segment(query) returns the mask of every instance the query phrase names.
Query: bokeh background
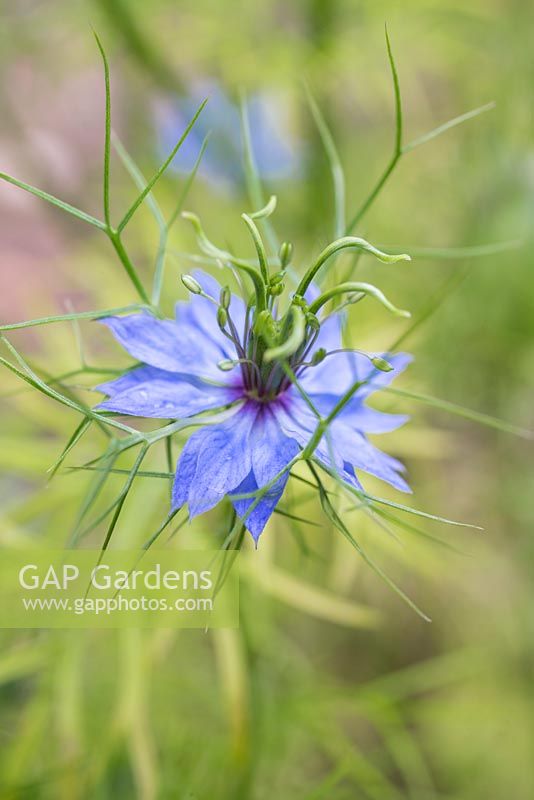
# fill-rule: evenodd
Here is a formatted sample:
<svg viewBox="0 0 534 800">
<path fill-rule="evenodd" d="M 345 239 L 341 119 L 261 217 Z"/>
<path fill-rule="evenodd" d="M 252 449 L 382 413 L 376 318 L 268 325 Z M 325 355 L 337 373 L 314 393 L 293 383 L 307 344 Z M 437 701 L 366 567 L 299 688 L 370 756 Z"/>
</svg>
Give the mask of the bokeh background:
<svg viewBox="0 0 534 800">
<path fill-rule="evenodd" d="M 243 556 L 242 619 L 240 631 L 2 631 L 0 655 L 0 797 L 5 798 L 134 798 L 330 800 L 367 799 L 528 800 L 534 796 L 534 634 L 532 442 L 390 394 L 381 406 L 413 414 L 410 426 L 382 441 L 385 448 L 407 462 L 415 507 L 482 525 L 485 533 L 430 523 L 421 527 L 457 550 L 401 529 L 398 541 L 340 503 L 354 534 L 434 621 L 425 623 L 375 576 L 324 518 L 314 492 L 294 486 L 284 505 L 317 526 L 274 518 L 255 553 L 249 546 Z M 145 174 L 151 174 L 205 91 L 211 98 L 204 127 L 212 130 L 205 159 L 187 200 L 215 240 L 248 249 L 238 215 L 250 207 L 245 190 L 236 102 L 243 90 L 249 98 L 253 139 L 267 189 L 278 194 L 277 231 L 296 245 L 295 264 L 302 265 L 332 237 L 332 193 L 329 169 L 301 86 L 306 78 L 334 134 L 346 172 L 348 215 L 363 201 L 390 157 L 394 132 L 393 97 L 384 39 L 387 21 L 401 81 L 407 141 L 473 108 L 495 100 L 496 108 L 407 153 L 358 230 L 372 242 L 414 253 L 412 264 L 387 267 L 363 258 L 358 270 L 419 319 L 433 303 L 437 308 L 402 344 L 417 357 L 400 385 L 533 429 L 534 289 L 531 228 L 534 183 L 532 6 L 527 0 L 405 0 L 181 1 L 153 0 L 2 2 L 0 118 L 1 169 L 100 215 L 104 96 L 101 64 L 90 26 L 99 31 L 112 65 L 113 127 Z M 104 236 L 10 185 L 0 187 L 1 322 L 128 304 L 136 299 Z M 1 546 L 64 545 L 92 477 L 65 469 L 48 485 L 46 473 L 79 420 L 75 414 L 23 386 L 5 370 L 0 381 Z M 45 379 L 77 369 L 82 351 L 89 364 L 119 368 L 129 363 L 104 330 L 89 321 L 75 330 L 67 323 L 13 333 L 11 340 Z M 157 526 L 166 512 L 169 486 L 138 478 L 115 535 L 116 547 L 138 547 Z M 372 305 L 360 304 L 348 316 L 347 338 L 355 347 L 384 348 L 407 327 Z M 169 244 L 163 305 L 169 314 L 196 246 L 185 223 L 178 220 Z M 129 250 L 147 281 L 153 266 L 158 231 L 147 208 L 139 211 L 127 234 Z M 168 546 L 206 546 L 224 535 L 225 508 L 183 530 Z M 196 140 L 157 188 L 158 203 L 169 214 L 184 186 L 184 170 L 201 139 Z M 116 219 L 136 194 L 131 179 L 114 156 L 111 198 Z M 70 467 L 101 453 L 103 442 L 95 432 L 68 458 Z M 456 251 L 462 248 L 519 240 L 522 245 L 475 258 Z M 92 404 L 91 375 L 64 380 L 64 386 Z M 114 498 L 123 484 L 112 477 L 94 514 Z M 106 529 L 100 524 L 84 542 L 98 548 Z M 165 468 L 164 450 L 150 455 L 154 467 Z"/>
</svg>

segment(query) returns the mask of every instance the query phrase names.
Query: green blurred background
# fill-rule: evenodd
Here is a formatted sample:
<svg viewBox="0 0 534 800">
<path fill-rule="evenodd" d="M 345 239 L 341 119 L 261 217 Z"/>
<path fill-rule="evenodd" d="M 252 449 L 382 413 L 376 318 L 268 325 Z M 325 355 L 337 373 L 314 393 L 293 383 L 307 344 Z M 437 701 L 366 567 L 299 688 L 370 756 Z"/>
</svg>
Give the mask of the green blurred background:
<svg viewBox="0 0 534 800">
<path fill-rule="evenodd" d="M 243 553 L 242 622 L 240 631 L 2 631 L 0 655 L 0 798 L 78 798 L 299 799 L 528 800 L 534 796 L 534 635 L 532 443 L 389 394 L 381 406 L 413 414 L 410 426 L 385 438 L 382 447 L 407 462 L 416 507 L 482 525 L 485 533 L 430 524 L 424 527 L 460 553 L 401 529 L 397 542 L 359 513 L 346 512 L 352 529 L 382 566 L 434 620 L 426 624 L 375 576 L 324 518 L 313 492 L 292 487 L 283 504 L 319 524 L 318 528 L 275 517 L 255 551 Z M 299 265 L 332 237 L 332 190 L 328 167 L 300 82 L 306 78 L 333 132 L 345 168 L 349 217 L 363 201 L 390 157 L 394 133 L 393 98 L 384 40 L 387 21 L 401 82 L 407 142 L 473 108 L 495 100 L 496 108 L 407 154 L 357 231 L 374 243 L 414 253 L 412 264 L 387 267 L 364 259 L 358 269 L 418 319 L 437 298 L 439 307 L 402 345 L 417 358 L 400 385 L 533 428 L 534 290 L 531 229 L 534 184 L 533 11 L 528 0 L 406 1 L 302 0 L 287 2 L 112 0 L 2 2 L 0 124 L 1 169 L 99 215 L 104 103 L 101 64 L 89 26 L 97 28 L 111 60 L 115 130 L 147 175 L 157 167 L 156 104 L 185 97 L 196 77 L 215 82 L 231 97 L 270 93 L 282 134 L 289 137 L 296 168 L 266 183 L 278 196 L 277 231 L 294 242 Z M 4 322 L 133 302 L 131 290 L 104 237 L 9 185 L 0 187 L 1 276 L 0 313 Z M 79 420 L 75 414 L 22 387 L 7 371 L 2 373 L 0 542 L 3 547 L 64 545 L 90 480 L 67 470 L 47 485 L 46 473 Z M 238 171 L 222 184 L 200 174 L 187 199 L 215 240 L 246 248 L 238 215 L 250 206 Z M 78 368 L 80 350 L 70 324 L 12 333 L 11 340 L 46 378 Z M 139 478 L 125 506 L 115 538 L 116 547 L 139 546 L 167 512 L 168 486 Z M 364 303 L 349 313 L 347 340 L 362 348 L 387 347 L 407 325 Z M 179 290 L 178 274 L 192 267 L 184 252 L 197 252 L 189 231 L 181 221 L 174 227 L 163 304 L 169 314 Z M 144 277 L 149 277 L 158 231 L 144 208 L 127 234 L 129 248 Z M 129 363 L 104 330 L 83 322 L 80 333 L 88 363 L 119 367 Z M 171 545 L 192 547 L 223 535 L 224 508 L 179 533 Z M 523 246 L 478 258 L 430 258 L 422 248 L 460 248 L 519 239 Z M 136 190 L 116 157 L 111 181 L 115 216 L 131 202 Z M 165 212 L 172 210 L 185 178 L 171 172 L 156 190 Z M 101 452 L 103 442 L 95 432 L 68 460 L 77 465 Z M 115 497 L 122 483 L 112 478 L 99 509 Z M 73 379 L 65 385 L 91 404 L 96 400 Z M 106 529 L 99 525 L 86 542 L 98 548 Z M 164 450 L 151 453 L 151 464 L 164 469 Z"/>
</svg>

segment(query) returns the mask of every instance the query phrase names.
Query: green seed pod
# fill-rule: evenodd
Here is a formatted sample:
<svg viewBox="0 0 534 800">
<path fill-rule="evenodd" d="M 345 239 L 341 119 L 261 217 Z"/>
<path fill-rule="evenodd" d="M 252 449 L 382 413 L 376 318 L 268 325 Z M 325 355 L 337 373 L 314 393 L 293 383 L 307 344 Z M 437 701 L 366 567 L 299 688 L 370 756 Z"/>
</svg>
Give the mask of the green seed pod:
<svg viewBox="0 0 534 800">
<path fill-rule="evenodd" d="M 378 356 L 371 357 L 372 364 L 379 370 L 384 372 L 388 372 L 393 370 L 393 366 L 388 362 L 384 359 Z"/>
<path fill-rule="evenodd" d="M 220 328 L 224 328 L 226 326 L 228 319 L 228 315 L 226 309 L 220 306 L 217 311 L 217 321 Z"/>
<path fill-rule="evenodd" d="M 319 348 L 313 355 L 311 360 L 311 364 L 314 366 L 322 362 L 325 358 L 327 354 L 327 351 L 323 348 Z"/>
<path fill-rule="evenodd" d="M 231 298 L 230 288 L 226 286 L 221 289 L 220 296 L 220 306 L 227 310 L 229 309 Z"/>
<path fill-rule="evenodd" d="M 294 354 L 299 348 L 305 339 L 305 318 L 303 310 L 296 305 L 292 305 L 287 313 L 291 315 L 290 321 L 289 332 L 286 325 L 288 319 L 287 315 L 282 323 L 284 330 L 284 335 L 288 336 L 282 341 L 275 342 L 264 352 L 264 359 L 265 363 L 269 363 L 275 360 L 280 360 L 288 358 Z"/>
<path fill-rule="evenodd" d="M 188 290 L 190 292 L 197 295 L 201 295 L 203 292 L 202 288 L 198 282 L 191 276 L 187 274 L 182 274 L 181 279 L 183 284 Z"/>
<path fill-rule="evenodd" d="M 289 242 L 283 242 L 280 247 L 279 256 L 281 267 L 284 269 L 291 261 L 293 253 L 293 245 Z"/>
<path fill-rule="evenodd" d="M 283 283 L 278 283 L 273 286 L 271 286 L 269 291 L 271 295 L 273 297 L 281 295 L 283 292 L 285 287 Z"/>
</svg>

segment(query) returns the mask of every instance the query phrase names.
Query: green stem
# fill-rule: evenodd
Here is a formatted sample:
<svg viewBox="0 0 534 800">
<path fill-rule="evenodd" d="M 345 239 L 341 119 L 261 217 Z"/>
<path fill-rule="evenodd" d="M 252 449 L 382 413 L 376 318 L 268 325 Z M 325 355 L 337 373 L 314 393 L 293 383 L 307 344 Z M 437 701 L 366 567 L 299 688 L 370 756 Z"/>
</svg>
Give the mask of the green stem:
<svg viewBox="0 0 534 800">
<path fill-rule="evenodd" d="M 94 34 L 102 59 L 104 68 L 105 90 L 105 133 L 104 156 L 103 179 L 103 195 L 104 217 L 107 228 L 111 228 L 110 207 L 110 194 L 109 190 L 110 180 L 110 151 L 111 129 L 111 105 L 110 82 L 110 76 L 108 60 L 102 44 L 95 31 Z"/>
<path fill-rule="evenodd" d="M 354 292 L 362 293 L 372 296 L 393 313 L 400 316 L 407 317 L 411 316 L 410 312 L 405 310 L 399 309 L 392 304 L 378 288 L 368 283 L 356 282 L 347 282 L 339 285 L 328 290 L 321 295 L 311 304 L 309 309 L 311 313 L 316 314 L 323 305 L 333 298 L 339 295 Z"/>
<path fill-rule="evenodd" d="M 119 232 L 111 227 L 107 232 L 108 237 L 115 251 L 140 297 L 143 302 L 150 306 L 150 300 L 128 255 L 121 240 Z"/>
<path fill-rule="evenodd" d="M 345 236 L 333 242 L 324 249 L 315 262 L 302 279 L 296 291 L 296 294 L 303 296 L 318 272 L 325 263 L 335 254 L 343 249 L 354 248 L 370 253 L 384 263 L 394 263 L 403 260 L 412 260 L 408 254 L 402 254 L 394 255 L 385 253 L 379 250 L 362 238 L 350 236 Z"/>
<path fill-rule="evenodd" d="M 356 213 L 347 226 L 346 232 L 351 233 L 357 226 L 369 209 L 379 194 L 396 167 L 402 155 L 402 150 L 394 154 L 374 188 L 360 208 Z"/>
<path fill-rule="evenodd" d="M 333 186 L 335 211 L 334 216 L 335 221 L 334 230 L 334 236 L 337 238 L 343 236 L 346 229 L 345 220 L 345 180 L 344 173 L 334 140 L 330 130 L 312 93 L 306 82 L 304 86 L 306 92 L 308 103 L 326 154 L 330 167 Z"/>
<path fill-rule="evenodd" d="M 357 381 L 348 389 L 325 419 L 325 428 L 332 422 L 335 417 L 339 415 L 343 409 L 360 387 L 370 379 L 366 381 Z"/>
<path fill-rule="evenodd" d="M 40 318 L 20 322 L 12 323 L 0 326 L 0 332 L 37 326 L 58 322 L 70 321 L 84 319 L 96 320 L 96 319 L 130 311 L 137 311 L 141 310 L 146 306 L 139 304 L 130 304 L 132 305 L 97 311 L 90 311 Z M 71 374 L 75 374 L 84 370 L 76 370 Z M 86 365 L 84 368 L 88 369 Z"/>
<path fill-rule="evenodd" d="M 253 208 L 259 209 L 264 206 L 264 194 L 260 177 L 254 157 L 246 99 L 242 96 L 240 104 L 241 129 L 243 142 L 244 156 L 245 177 L 247 192 L 250 201 Z M 264 219 L 264 226 L 270 250 L 274 253 L 278 252 L 279 246 L 277 237 L 273 227 L 269 219 Z"/>
<path fill-rule="evenodd" d="M 157 182 L 164 173 L 172 161 L 191 130 L 207 102 L 207 97 L 200 105 L 178 141 L 167 158 L 154 174 L 117 226 L 117 231 L 120 234 L 149 193 L 150 193 Z"/>
<path fill-rule="evenodd" d="M 402 139 L 403 129 L 402 106 L 398 75 L 390 43 L 388 32 L 386 26 L 385 33 L 388 57 L 392 76 L 395 101 L 395 120 L 396 124 L 394 146 L 393 154 L 386 168 L 372 191 L 347 226 L 346 232 L 351 233 L 361 220 L 373 203 L 397 165 L 403 154 Z"/>
<path fill-rule="evenodd" d="M 192 224 L 196 233 L 197 241 L 200 248 L 205 254 L 222 262 L 228 262 L 239 269 L 247 273 L 253 282 L 256 296 L 256 308 L 259 313 L 267 308 L 266 285 L 262 276 L 257 270 L 245 261 L 236 258 L 230 253 L 219 248 L 209 240 L 204 231 L 198 215 L 191 212 L 182 212 L 181 216 Z"/>
<path fill-rule="evenodd" d="M 257 252 L 262 277 L 264 284 L 267 286 L 269 282 L 267 255 L 258 229 L 252 218 L 248 214 L 244 213 L 241 215 L 250 232 Z"/>
<path fill-rule="evenodd" d="M 95 0 L 107 18 L 110 25 L 124 41 L 130 53 L 141 68 L 144 76 L 148 72 L 161 87 L 174 93 L 183 90 L 183 85 L 178 73 L 167 61 L 157 41 L 152 42 L 150 33 L 147 25 L 141 23 L 141 19 L 135 16 L 132 3 L 127 0 Z"/>
</svg>

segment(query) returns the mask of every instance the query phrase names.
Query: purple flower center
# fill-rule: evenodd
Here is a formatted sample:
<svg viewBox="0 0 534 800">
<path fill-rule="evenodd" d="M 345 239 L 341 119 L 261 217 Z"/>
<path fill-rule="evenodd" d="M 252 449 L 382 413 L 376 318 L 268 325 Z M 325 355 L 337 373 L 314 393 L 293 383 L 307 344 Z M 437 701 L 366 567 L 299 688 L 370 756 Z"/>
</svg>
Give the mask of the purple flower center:
<svg viewBox="0 0 534 800">
<path fill-rule="evenodd" d="M 306 360 L 317 337 L 316 332 L 312 332 L 293 355 L 288 360 L 285 366 L 279 361 L 266 361 L 264 357 L 265 353 L 265 343 L 254 332 L 250 323 L 250 308 L 245 319 L 244 330 L 240 335 L 228 311 L 226 325 L 220 327 L 224 334 L 234 345 L 241 374 L 236 379 L 234 386 L 239 396 L 258 404 L 271 404 L 281 398 L 293 384 L 292 377 L 301 375 L 310 364 Z"/>
</svg>

